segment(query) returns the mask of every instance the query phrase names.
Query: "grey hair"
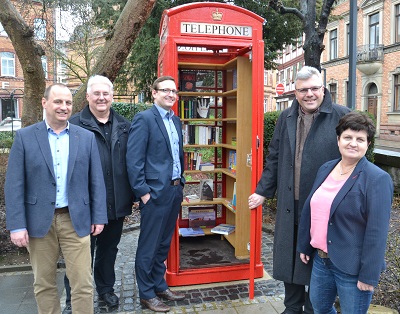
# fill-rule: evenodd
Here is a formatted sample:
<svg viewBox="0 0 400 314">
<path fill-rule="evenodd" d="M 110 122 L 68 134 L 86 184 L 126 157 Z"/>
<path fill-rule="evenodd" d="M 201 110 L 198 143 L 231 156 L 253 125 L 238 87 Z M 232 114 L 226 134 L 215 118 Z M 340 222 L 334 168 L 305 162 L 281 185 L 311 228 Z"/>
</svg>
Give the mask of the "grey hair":
<svg viewBox="0 0 400 314">
<path fill-rule="evenodd" d="M 113 94 L 113 84 L 107 77 L 100 75 L 95 75 L 90 77 L 87 83 L 87 93 L 90 93 L 91 91 L 92 85 L 97 84 L 105 84 L 109 86 L 111 94 L 112 92 Z"/>
<path fill-rule="evenodd" d="M 298 72 L 295 80 L 296 82 L 299 80 L 304 81 L 309 79 L 313 76 L 317 76 L 320 80 L 321 81 L 321 85 L 323 85 L 323 81 L 321 73 L 316 68 L 309 66 L 303 66 L 299 72 Z"/>
</svg>

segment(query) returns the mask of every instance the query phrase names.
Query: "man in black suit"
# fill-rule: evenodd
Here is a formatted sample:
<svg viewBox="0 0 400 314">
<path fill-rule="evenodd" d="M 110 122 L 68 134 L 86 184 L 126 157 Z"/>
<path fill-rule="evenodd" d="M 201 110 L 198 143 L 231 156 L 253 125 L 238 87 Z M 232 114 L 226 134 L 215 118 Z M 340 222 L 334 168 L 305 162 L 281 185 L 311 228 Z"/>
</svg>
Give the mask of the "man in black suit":
<svg viewBox="0 0 400 314">
<path fill-rule="evenodd" d="M 130 130 L 127 149 L 127 166 L 130 184 L 136 196 L 140 199 L 141 221 L 141 228 L 136 255 L 135 269 L 141 303 L 150 309 L 157 312 L 168 312 L 171 308 L 161 301 L 159 297 L 169 300 L 183 300 L 185 295 L 170 290 L 164 278 L 166 268 L 164 262 L 167 257 L 173 233 L 183 197 L 183 188 L 185 181 L 183 177 L 184 168 L 183 163 L 182 128 L 180 119 L 170 110 L 177 99 L 177 92 L 174 78 L 166 75 L 157 79 L 152 85 L 152 95 L 154 99 L 154 105 L 148 110 L 138 113 L 133 120 Z"/>
<path fill-rule="evenodd" d="M 88 104 L 82 111 L 71 117 L 70 123 L 78 125 L 94 133 L 99 151 L 106 189 L 106 200 L 108 221 L 101 235 L 91 238 L 91 251 L 94 262 L 93 272 L 96 289 L 100 300 L 110 307 L 116 307 L 119 303 L 119 297 L 114 293 L 115 275 L 114 266 L 122 233 L 124 218 L 132 213 L 133 194 L 129 183 L 125 159 L 130 122 L 111 108 L 113 97 L 113 84 L 106 76 L 96 75 L 89 78 L 87 85 L 87 97 Z M 71 314 L 69 281 L 65 276 L 66 298 L 66 306 L 62 314 Z"/>
</svg>

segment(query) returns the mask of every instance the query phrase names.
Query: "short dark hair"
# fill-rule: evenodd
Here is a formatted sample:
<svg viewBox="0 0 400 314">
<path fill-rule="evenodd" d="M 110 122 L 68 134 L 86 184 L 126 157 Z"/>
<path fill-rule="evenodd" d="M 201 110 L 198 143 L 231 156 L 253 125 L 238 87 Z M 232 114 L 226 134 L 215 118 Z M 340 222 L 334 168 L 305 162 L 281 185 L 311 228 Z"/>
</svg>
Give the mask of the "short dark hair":
<svg viewBox="0 0 400 314">
<path fill-rule="evenodd" d="M 154 82 L 152 86 L 153 91 L 158 89 L 158 84 L 164 81 L 169 80 L 174 81 L 175 83 L 175 79 L 171 76 L 162 76 L 158 78 L 157 78 Z"/>
<path fill-rule="evenodd" d="M 351 111 L 345 115 L 340 119 L 338 124 L 336 127 L 336 133 L 339 138 L 342 133 L 346 130 L 350 129 L 354 131 L 359 131 L 364 130 L 367 134 L 367 141 L 370 142 L 372 141 L 375 135 L 375 127 L 374 123 L 370 117 L 365 113 L 357 111 Z"/>
<path fill-rule="evenodd" d="M 53 84 L 49 86 L 45 89 L 44 96 L 43 96 L 47 101 L 52 88 L 55 86 L 61 86 L 59 87 L 69 88 L 64 84 L 60 83 L 57 83 Z"/>
</svg>

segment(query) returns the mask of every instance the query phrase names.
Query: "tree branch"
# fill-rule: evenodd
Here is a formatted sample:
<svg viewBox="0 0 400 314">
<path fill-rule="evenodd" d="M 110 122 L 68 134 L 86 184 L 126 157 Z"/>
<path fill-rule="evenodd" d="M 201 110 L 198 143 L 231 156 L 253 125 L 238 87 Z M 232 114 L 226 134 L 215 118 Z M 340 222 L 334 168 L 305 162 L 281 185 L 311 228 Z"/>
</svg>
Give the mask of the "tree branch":
<svg viewBox="0 0 400 314">
<path fill-rule="evenodd" d="M 281 0 L 270 0 L 268 5 L 278 13 L 283 14 L 293 14 L 297 16 L 304 24 L 305 21 L 305 17 L 303 13 L 302 15 L 302 12 L 295 8 L 289 7 L 285 7 L 282 2 Z"/>
</svg>

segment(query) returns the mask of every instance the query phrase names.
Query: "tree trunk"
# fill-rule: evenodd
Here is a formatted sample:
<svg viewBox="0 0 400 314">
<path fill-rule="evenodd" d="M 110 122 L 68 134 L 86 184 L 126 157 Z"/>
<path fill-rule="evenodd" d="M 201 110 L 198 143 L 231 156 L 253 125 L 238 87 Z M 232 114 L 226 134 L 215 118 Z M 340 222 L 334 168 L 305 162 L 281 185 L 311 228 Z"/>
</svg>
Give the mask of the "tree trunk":
<svg viewBox="0 0 400 314">
<path fill-rule="evenodd" d="M 24 103 L 22 117 L 22 124 L 25 126 L 35 123 L 42 119 L 42 111 L 41 100 L 43 96 L 45 88 L 45 75 L 42 67 L 41 58 L 45 53 L 43 49 L 35 42 L 33 29 L 28 26 L 20 14 L 9 0 L 0 0 L 0 20 L 11 41 L 23 71 L 24 83 L 24 94 L 23 101 Z"/>
<path fill-rule="evenodd" d="M 269 6 L 277 12 L 281 14 L 294 14 L 303 21 L 303 29 L 305 36 L 303 47 L 304 53 L 305 65 L 315 67 L 321 71 L 321 55 L 325 47 L 323 42 L 330 13 L 335 0 L 325 0 L 321 9 L 321 13 L 317 22 L 316 9 L 316 0 L 301 0 L 299 4 L 300 9 L 294 8 L 289 8 L 284 6 L 282 0 L 269 0 Z"/>
<path fill-rule="evenodd" d="M 150 14 L 155 5 L 156 0 L 149 0 L 145 1 L 141 0 L 128 0 L 119 18 L 110 34 L 106 38 L 102 53 L 98 59 L 99 61 L 93 68 L 92 73 L 106 76 L 113 82 L 117 76 L 130 51 L 132 46 L 140 31 Z M 83 84 L 74 97 L 74 112 L 79 111 L 86 105 L 86 84 Z M 155 51 L 149 51 L 149 53 L 158 53 Z"/>
</svg>

